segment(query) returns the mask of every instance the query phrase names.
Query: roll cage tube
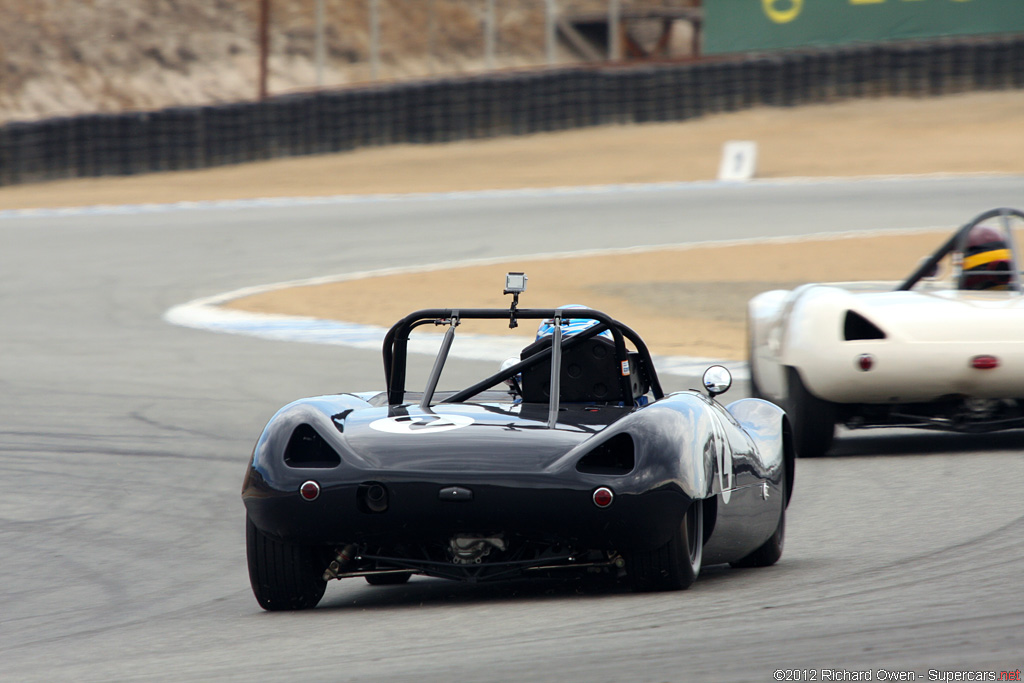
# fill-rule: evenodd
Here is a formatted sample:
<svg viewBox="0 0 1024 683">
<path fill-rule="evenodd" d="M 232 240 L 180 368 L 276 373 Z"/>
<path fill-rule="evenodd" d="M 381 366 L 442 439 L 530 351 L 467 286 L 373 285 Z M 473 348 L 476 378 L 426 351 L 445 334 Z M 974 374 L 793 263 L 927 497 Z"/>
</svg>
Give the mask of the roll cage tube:
<svg viewBox="0 0 1024 683">
<path fill-rule="evenodd" d="M 557 418 L 561 393 L 560 386 L 562 355 L 562 317 L 557 312 L 553 320 L 553 325 L 551 345 L 551 362 L 549 386 L 549 415 L 547 425 L 549 429 L 553 429 L 557 424 Z"/>
<path fill-rule="evenodd" d="M 409 336 L 413 328 L 425 324 L 449 324 L 454 317 L 460 321 L 475 319 L 508 319 L 508 309 L 424 309 L 410 314 L 391 327 L 385 336 L 383 347 L 385 378 L 389 405 L 398 405 L 404 402 Z M 563 340 L 559 348 L 564 351 L 606 330 L 612 334 L 617 360 L 620 364 L 630 359 L 624 343 L 627 338 L 636 348 L 656 400 L 664 396 L 650 353 L 646 345 L 636 332 L 602 312 L 591 309 L 571 309 L 571 318 L 565 309 L 517 309 L 516 314 L 517 319 L 540 320 L 560 316 L 564 319 L 596 320 L 599 324 Z M 451 396 L 448 402 L 462 402 L 534 365 L 542 362 L 551 356 L 553 350 L 549 347 Z M 625 375 L 621 379 L 624 396 L 632 396 L 631 376 Z M 440 366 L 436 374 L 440 375 Z"/>
<path fill-rule="evenodd" d="M 1011 289 L 1024 296 L 1024 282 L 1022 284 L 1020 256 L 1009 221 L 1012 215 L 1024 221 L 1024 213 L 1015 209 L 999 208 L 982 213 L 960 228 L 927 259 L 904 281 L 893 291 L 906 291 L 911 289 L 924 277 L 935 269 L 944 257 L 952 252 L 963 249 L 970 231 L 979 224 L 992 218 L 1001 217 L 1011 257 Z"/>
<path fill-rule="evenodd" d="M 428 410 L 441 375 L 442 370 L 454 339 L 455 329 L 459 323 L 458 311 L 455 311 L 453 315 L 448 322 L 449 327 L 446 331 L 427 382 L 427 385 L 420 403 L 421 409 Z"/>
</svg>

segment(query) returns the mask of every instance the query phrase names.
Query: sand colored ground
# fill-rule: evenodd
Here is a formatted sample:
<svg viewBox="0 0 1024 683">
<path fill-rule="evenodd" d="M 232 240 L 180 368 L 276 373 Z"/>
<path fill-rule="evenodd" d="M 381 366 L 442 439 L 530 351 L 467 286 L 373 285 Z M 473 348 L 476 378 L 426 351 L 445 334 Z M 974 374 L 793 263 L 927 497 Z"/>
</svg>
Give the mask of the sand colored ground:
<svg viewBox="0 0 1024 683">
<path fill-rule="evenodd" d="M 368 193 L 399 193 L 715 179 L 724 141 L 753 139 L 759 147 L 758 178 L 936 173 L 1024 173 L 1024 90 L 916 99 L 872 99 L 797 108 L 761 108 L 681 123 L 606 127 L 531 136 L 427 146 L 398 146 L 213 169 L 113 179 L 79 180 L 0 188 L 0 209 Z M 612 271 L 593 259 L 519 263 L 289 289 L 236 301 L 232 305 L 252 310 L 288 313 L 388 325 L 416 306 L 507 306 L 499 291 L 506 270 L 527 270 L 532 280 L 523 304 L 584 303 L 621 318 L 644 335 L 657 353 L 743 358 L 745 301 L 760 291 L 808 281 L 855 279 L 899 279 L 941 240 L 940 234 L 860 239 L 800 243 L 730 247 L 709 254 L 708 247 L 614 257 L 622 282 L 597 282 L 589 274 Z M 409 291 L 431 291 L 423 301 L 409 301 Z M 950 228 L 965 217 L 952 215 Z M 388 306 L 401 299 L 403 310 Z M 667 318 L 654 308 L 673 312 Z"/>
<path fill-rule="evenodd" d="M 745 358 L 745 314 L 747 301 L 757 293 L 776 288 L 792 288 L 801 282 L 864 279 L 897 280 L 907 276 L 919 259 L 928 254 L 945 239 L 947 233 L 916 234 L 666 250 L 648 253 L 531 261 L 390 276 L 281 290 L 235 300 L 230 306 L 256 312 L 282 312 L 388 326 L 416 308 L 459 307 L 508 307 L 512 297 L 501 295 L 505 272 L 525 270 L 530 278 L 527 292 L 521 296 L 520 307 L 581 303 L 606 312 L 636 329 L 656 354 L 735 359 Z M 485 329 L 466 330 L 494 334 L 508 333 L 507 325 L 496 323 Z M 607 281 L 606 273 L 615 273 L 619 281 Z M 537 323 L 529 323 L 528 335 Z"/>
</svg>

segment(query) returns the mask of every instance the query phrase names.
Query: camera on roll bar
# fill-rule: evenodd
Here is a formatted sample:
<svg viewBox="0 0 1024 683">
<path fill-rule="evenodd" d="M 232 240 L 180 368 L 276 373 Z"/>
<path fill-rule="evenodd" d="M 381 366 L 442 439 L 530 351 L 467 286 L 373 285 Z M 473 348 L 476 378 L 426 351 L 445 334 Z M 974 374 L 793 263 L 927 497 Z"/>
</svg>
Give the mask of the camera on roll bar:
<svg viewBox="0 0 1024 683">
<path fill-rule="evenodd" d="M 510 308 L 509 328 L 514 330 L 518 325 L 516 314 L 519 294 L 526 291 L 528 278 L 524 272 L 508 272 L 506 275 L 506 282 L 504 292 L 505 295 L 512 294 L 513 298 Z"/>
</svg>

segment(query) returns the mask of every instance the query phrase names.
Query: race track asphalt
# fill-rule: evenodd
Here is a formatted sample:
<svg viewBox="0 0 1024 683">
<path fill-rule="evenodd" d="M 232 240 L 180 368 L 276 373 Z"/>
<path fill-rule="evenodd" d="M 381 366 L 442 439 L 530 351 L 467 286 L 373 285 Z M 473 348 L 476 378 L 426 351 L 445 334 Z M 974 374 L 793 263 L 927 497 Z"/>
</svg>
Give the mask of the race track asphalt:
<svg viewBox="0 0 1024 683">
<path fill-rule="evenodd" d="M 250 204 L 159 209 L 0 215 L 0 500 L 0 679 L 7 681 L 241 681 L 775 680 L 775 670 L 855 671 L 916 671 L 1011 671 L 1024 667 L 1024 439 L 1019 432 L 977 437 L 912 432 L 845 436 L 833 457 L 799 461 L 784 556 L 775 567 L 758 570 L 707 568 L 689 592 L 649 595 L 598 587 L 578 589 L 545 582 L 480 587 L 419 578 L 402 587 L 372 587 L 356 579 L 331 585 L 319 609 L 297 614 L 264 614 L 250 595 L 245 565 L 241 476 L 259 430 L 279 406 L 299 396 L 381 387 L 380 354 L 328 346 L 276 342 L 170 326 L 160 316 L 177 303 L 251 285 L 378 268 L 504 255 L 840 231 L 953 225 L 993 206 L 1022 204 L 1024 177 L 757 183 L 746 186 L 693 185 L 275 205 Z M 469 363 L 466 372 L 494 369 Z"/>
</svg>

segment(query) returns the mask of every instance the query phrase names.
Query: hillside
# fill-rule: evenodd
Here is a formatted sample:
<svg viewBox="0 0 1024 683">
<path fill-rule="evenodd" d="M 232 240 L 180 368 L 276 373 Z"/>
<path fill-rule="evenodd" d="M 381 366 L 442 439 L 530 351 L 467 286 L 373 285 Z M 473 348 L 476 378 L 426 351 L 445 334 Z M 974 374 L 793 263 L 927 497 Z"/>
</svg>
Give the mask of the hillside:
<svg viewBox="0 0 1024 683">
<path fill-rule="evenodd" d="M 0 0 L 0 122 L 79 114 L 254 99 L 258 88 L 258 0 Z M 396 79 L 477 71 L 484 67 L 483 23 L 485 0 L 378 0 L 380 23 L 381 79 Z M 272 0 L 268 89 L 272 95 L 316 87 L 315 42 L 315 0 Z M 323 82 L 328 88 L 370 80 L 369 0 L 324 0 L 326 60 Z M 505 69 L 544 63 L 544 0 L 496 0 L 496 67 Z M 561 14 L 606 10 L 607 0 L 556 0 Z M 624 9 L 691 5 L 694 0 L 621 0 Z M 561 51 L 559 58 L 570 62 L 574 57 Z"/>
</svg>

